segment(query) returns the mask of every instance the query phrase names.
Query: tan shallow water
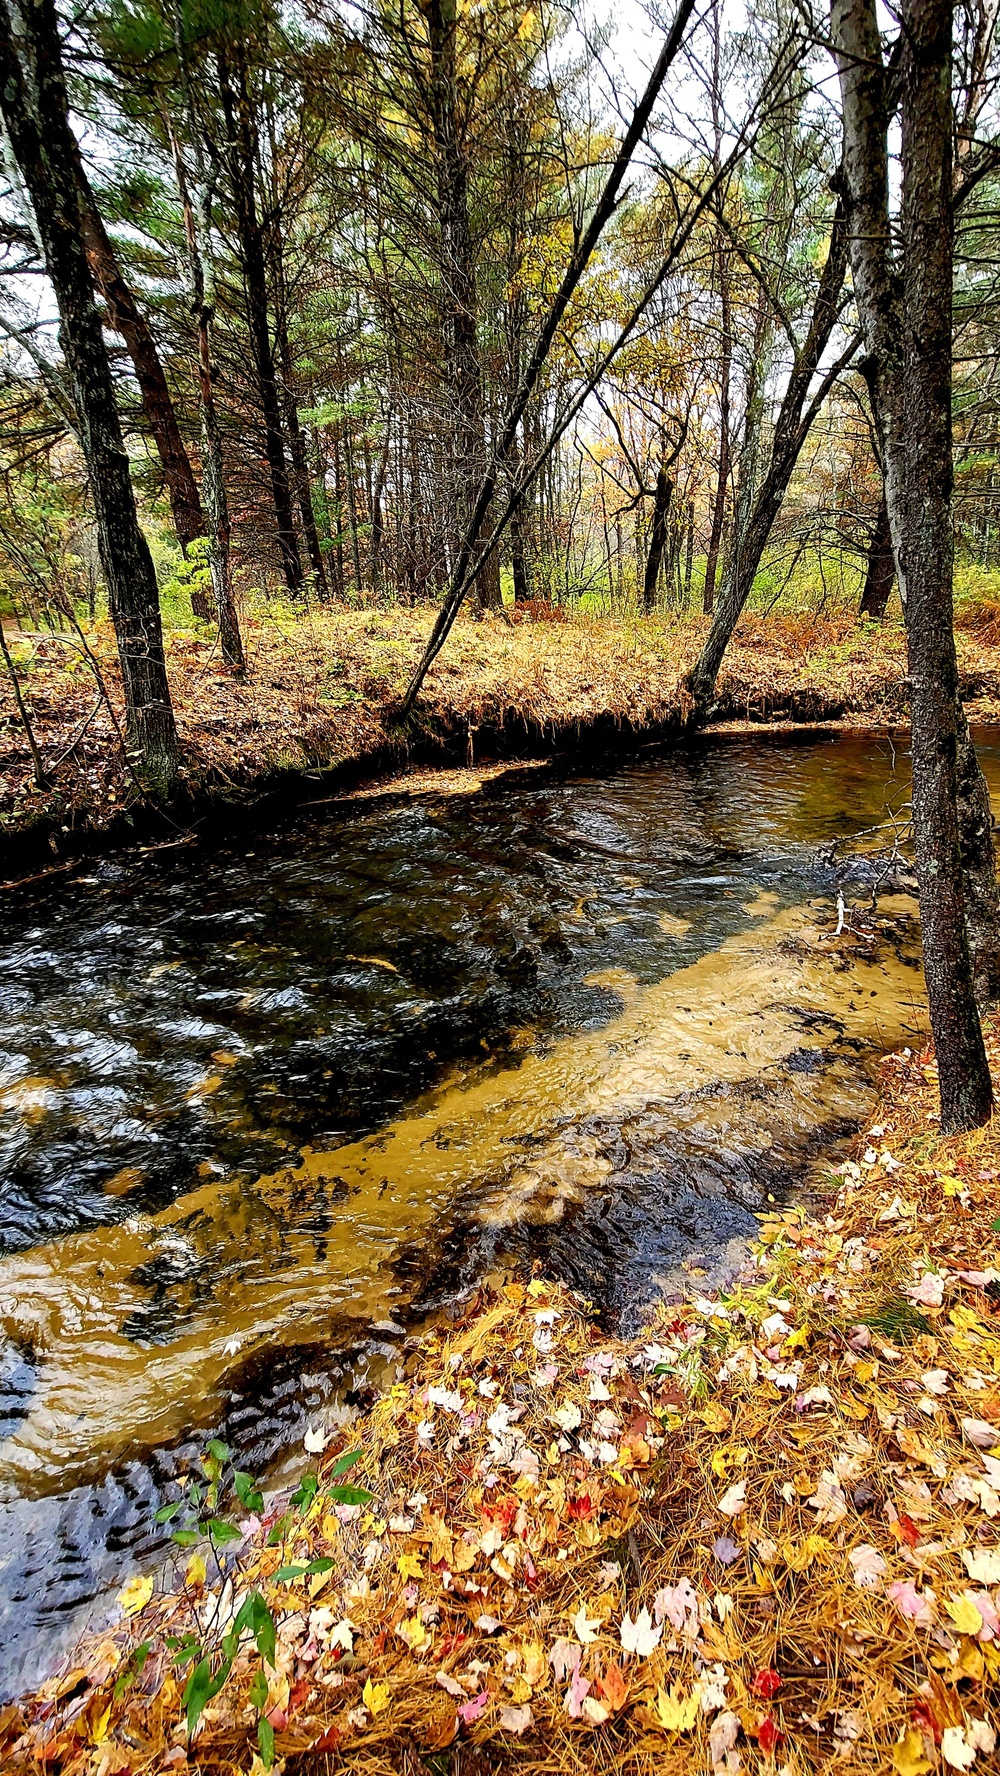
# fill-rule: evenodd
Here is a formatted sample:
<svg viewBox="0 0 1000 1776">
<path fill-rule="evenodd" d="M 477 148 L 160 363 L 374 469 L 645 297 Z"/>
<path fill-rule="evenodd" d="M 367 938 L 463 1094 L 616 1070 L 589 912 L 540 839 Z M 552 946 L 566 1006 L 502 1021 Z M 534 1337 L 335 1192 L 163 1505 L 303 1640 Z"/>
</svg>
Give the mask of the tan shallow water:
<svg viewBox="0 0 1000 1776">
<path fill-rule="evenodd" d="M 136 1449 L 165 1444 L 217 1415 L 228 1373 L 260 1344 L 310 1344 L 353 1320 L 360 1331 L 399 1310 L 401 1289 L 392 1266 L 402 1243 L 433 1236 L 459 1199 L 475 1198 L 473 1216 L 483 1223 L 552 1222 L 610 1175 L 613 1161 L 578 1128 L 595 1115 L 620 1120 L 643 1113 L 647 1146 L 666 1143 L 679 1127 L 677 1103 L 707 1086 L 753 1080 L 796 1052 L 828 1049 L 833 1036 L 883 1050 L 920 1029 L 919 976 L 884 943 L 875 961 L 857 953 L 852 937 L 833 938 L 834 911 L 828 901 L 775 913 L 767 896 L 749 905 L 750 928 L 656 984 L 641 985 L 625 971 L 604 971 L 596 982 L 619 995 L 624 1008 L 603 1028 L 567 1036 L 510 1067 L 473 1069 L 433 1092 L 377 1134 L 324 1151 L 306 1151 L 299 1164 L 260 1177 L 253 1185 L 206 1182 L 162 1212 L 75 1234 L 0 1262 L 0 1326 L 8 1337 L 34 1350 L 39 1372 L 27 1415 L 0 1449 L 0 1480 L 23 1494 L 81 1483 Z M 148 1284 L 135 1276 L 157 1258 L 191 1270 L 191 1286 L 176 1285 L 185 1313 L 164 1348 L 143 1346 L 123 1331 L 148 1300 Z M 796 1074 L 783 1114 L 802 1131 L 856 1108 L 857 1078 L 832 1069 Z M 725 1096 L 697 1106 L 700 1127 L 731 1141 L 738 1110 Z"/>
</svg>

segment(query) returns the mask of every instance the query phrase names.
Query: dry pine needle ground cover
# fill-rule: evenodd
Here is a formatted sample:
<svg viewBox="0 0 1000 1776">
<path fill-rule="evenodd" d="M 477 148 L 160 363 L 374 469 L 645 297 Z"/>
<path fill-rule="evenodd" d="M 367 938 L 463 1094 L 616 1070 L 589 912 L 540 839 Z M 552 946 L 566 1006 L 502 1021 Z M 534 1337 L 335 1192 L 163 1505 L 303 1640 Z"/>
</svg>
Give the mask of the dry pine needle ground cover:
<svg viewBox="0 0 1000 1776">
<path fill-rule="evenodd" d="M 167 633 L 168 665 L 182 743 L 182 783 L 192 790 L 238 796 L 280 774 L 374 760 L 390 738 L 392 715 L 429 631 L 430 610 L 353 610 L 341 607 L 245 619 L 250 676 L 239 682 L 224 671 L 207 625 Z M 565 621 L 461 620 L 426 684 L 417 719 L 428 734 L 466 737 L 474 753 L 478 730 L 520 725 L 532 735 L 568 735 L 603 719 L 640 728 L 677 719 L 678 680 L 695 655 L 706 624 L 702 618 L 644 620 L 570 615 Z M 0 841 L 36 825 L 53 830 L 105 826 L 138 798 L 114 728 L 120 721 L 120 689 L 113 633 L 105 621 L 82 634 L 7 634 L 46 773 L 45 788 L 33 784 L 29 750 L 7 673 L 0 671 Z M 899 624 L 859 629 L 850 616 L 837 620 L 745 618 L 727 658 L 719 688 L 730 717 L 898 721 L 906 716 L 904 648 Z M 964 684 L 974 718 L 1000 720 L 1000 643 L 990 630 L 958 636 Z"/>
<path fill-rule="evenodd" d="M 322 1455 L 317 1493 L 265 1505 L 245 1489 L 244 1539 L 223 1547 L 224 1585 L 203 1541 L 179 1552 L 177 1570 L 127 1584 L 121 1625 L 81 1652 L 72 1670 L 0 1717 L 3 1769 L 63 1776 L 139 1776 L 161 1770 L 480 1776 L 496 1771 L 567 1773 L 886 1771 L 897 1775 L 995 1769 L 1000 1709 L 1000 1294 L 996 1262 L 1000 1129 L 944 1140 L 936 1133 L 933 1062 L 907 1053 L 886 1062 L 881 1106 L 832 1194 L 815 1207 L 772 1214 L 731 1295 L 662 1308 L 642 1338 L 628 1344 L 604 1335 L 581 1303 L 540 1274 L 481 1295 L 462 1321 L 429 1335 L 407 1374 Z M 234 1662 L 222 1688 L 209 1694 L 227 1649 Z"/>
</svg>

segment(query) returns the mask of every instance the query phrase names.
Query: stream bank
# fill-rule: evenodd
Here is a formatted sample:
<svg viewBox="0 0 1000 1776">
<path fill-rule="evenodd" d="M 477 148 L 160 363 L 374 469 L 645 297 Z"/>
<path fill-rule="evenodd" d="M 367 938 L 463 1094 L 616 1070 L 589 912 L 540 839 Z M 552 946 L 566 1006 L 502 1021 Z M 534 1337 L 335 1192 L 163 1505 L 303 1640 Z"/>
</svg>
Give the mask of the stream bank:
<svg viewBox="0 0 1000 1776">
<path fill-rule="evenodd" d="M 484 1291 L 453 1324 L 435 1330 L 360 1424 L 334 1436 L 320 1464 L 318 1492 L 294 1509 L 281 1497 L 241 1524 L 241 1541 L 221 1555 L 225 1583 L 204 1543 L 180 1552 L 175 1571 L 126 1586 L 120 1625 L 80 1649 L 66 1674 L 0 1715 L 6 1768 L 69 1776 L 276 1769 L 292 1776 L 341 1767 L 364 1776 L 617 1772 L 624 1776 L 792 1770 L 917 1773 L 992 1768 L 1000 1709 L 1000 1274 L 995 1226 L 1000 1143 L 996 1128 L 943 1140 L 937 1131 L 934 1057 L 908 1050 L 884 1063 L 880 1103 L 830 1194 L 814 1208 L 773 1209 L 735 1283 L 664 1306 L 635 1340 L 610 1337 L 574 1295 L 544 1273 Z M 222 1640 L 246 1596 L 265 1627 L 246 1633 L 227 1677 Z M 219 1691 L 192 1704 L 193 1660 L 176 1657 L 185 1638 Z M 346 1461 L 358 1503 L 337 1502 Z M 996 1026 L 986 1033 L 995 1079 L 1000 1061 Z"/>
<path fill-rule="evenodd" d="M 5 746 L 0 756 L 0 879 L 13 880 L 69 869 L 78 857 L 133 846 L 183 844 L 192 828 L 203 836 L 265 828 L 294 805 L 342 793 L 412 766 L 479 763 L 567 755 L 579 766 L 676 738 L 683 717 L 677 685 L 699 646 L 705 622 L 699 617 L 587 617 L 553 607 L 563 620 L 505 625 L 494 618 L 462 619 L 425 685 L 414 722 L 404 738 L 394 729 L 394 715 L 431 619 L 426 611 L 322 609 L 268 623 L 248 621 L 250 677 L 239 683 L 222 670 L 207 630 L 173 630 L 167 637 L 168 661 L 182 747 L 182 767 L 174 798 L 165 809 L 143 800 L 122 765 L 118 742 L 71 634 L 9 636 L 49 781 L 41 791 L 33 785 L 27 744 L 7 680 L 0 681 Z M 813 620 L 746 617 L 724 663 L 713 723 L 828 723 L 886 729 L 906 722 L 905 645 L 899 624 L 858 627 L 852 619 Z M 961 687 L 973 721 L 1000 722 L 1000 646 L 969 631 L 958 635 Z M 114 699 L 119 696 L 114 639 L 108 623 L 97 623 L 86 639 Z"/>
</svg>

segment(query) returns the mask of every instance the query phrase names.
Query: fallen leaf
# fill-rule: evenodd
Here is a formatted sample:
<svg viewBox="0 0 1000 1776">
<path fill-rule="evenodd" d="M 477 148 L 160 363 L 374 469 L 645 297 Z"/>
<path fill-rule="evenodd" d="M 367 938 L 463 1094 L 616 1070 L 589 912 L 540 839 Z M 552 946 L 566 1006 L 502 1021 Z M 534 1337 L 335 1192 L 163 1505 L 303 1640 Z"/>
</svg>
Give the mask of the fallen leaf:
<svg viewBox="0 0 1000 1776">
<path fill-rule="evenodd" d="M 366 1680 L 362 1693 L 362 1701 L 372 1716 L 377 1716 L 388 1708 L 391 1698 L 391 1690 L 389 1685 L 373 1683 L 370 1676 Z"/>
<path fill-rule="evenodd" d="M 457 1712 L 462 1721 L 467 1725 L 472 1725 L 481 1715 L 489 1704 L 490 1698 L 489 1690 L 484 1689 L 475 1697 L 470 1699 L 458 1708 Z"/>
<path fill-rule="evenodd" d="M 963 1550 L 961 1556 L 970 1578 L 979 1583 L 990 1585 L 1000 1584 L 1000 1553 L 990 1550 Z"/>
<path fill-rule="evenodd" d="M 577 1613 L 572 1619 L 571 1625 L 577 1638 L 582 1645 L 592 1644 L 599 1636 L 601 1625 L 601 1617 L 588 1618 L 586 1605 L 581 1605 Z"/>
<path fill-rule="evenodd" d="M 860 1589 L 875 1589 L 888 1572 L 884 1559 L 875 1548 L 867 1544 L 860 1544 L 849 1552 L 848 1558 L 852 1567 L 855 1585 Z"/>
<path fill-rule="evenodd" d="M 923 1776 L 934 1767 L 932 1762 L 925 1756 L 923 1735 L 918 1728 L 913 1727 L 908 1730 L 900 1741 L 892 1747 L 890 1755 L 893 1767 L 898 1776 Z"/>
<path fill-rule="evenodd" d="M 978 1448 L 989 1449 L 1000 1442 L 1000 1431 L 996 1427 L 981 1419 L 968 1417 L 961 1420 L 961 1427 L 967 1439 Z"/>
<path fill-rule="evenodd" d="M 945 1601 L 945 1608 L 955 1626 L 960 1633 L 972 1636 L 978 1635 L 983 1626 L 983 1617 L 975 1604 L 966 1594 L 950 1598 Z"/>
<path fill-rule="evenodd" d="M 623 1616 L 620 1627 L 620 1642 L 624 1651 L 640 1658 L 648 1657 L 659 1644 L 662 1633 L 661 1626 L 654 1627 L 649 1610 L 643 1606 L 634 1621 L 628 1613 Z"/>
<path fill-rule="evenodd" d="M 734 1517 L 738 1515 L 746 1508 L 746 1481 L 740 1481 L 729 1487 L 718 1503 L 718 1510 L 728 1516 Z"/>
<path fill-rule="evenodd" d="M 944 1729 L 941 1740 L 941 1752 L 943 1760 L 951 1767 L 960 1770 L 967 1770 L 971 1768 L 977 1755 L 976 1748 L 968 1743 L 964 1729 L 955 1725 Z"/>
<path fill-rule="evenodd" d="M 659 1688 L 653 1706 L 653 1714 L 656 1721 L 664 1730 L 679 1733 L 688 1732 L 694 1726 L 700 1711 L 701 1692 L 697 1684 L 688 1696 L 684 1696 L 678 1684 L 673 1684 L 668 1692 Z"/>
<path fill-rule="evenodd" d="M 925 1626 L 931 1625 L 934 1620 L 934 1612 L 932 1602 L 915 1588 L 909 1581 L 896 1581 L 887 1588 L 887 1595 L 903 1616 Z"/>
<path fill-rule="evenodd" d="M 502 1730 L 517 1736 L 522 1736 L 533 1724 L 533 1716 L 531 1706 L 526 1703 L 519 1706 L 502 1707 L 499 1712 L 499 1724 Z"/>
<path fill-rule="evenodd" d="M 118 1595 L 118 1601 L 125 1615 L 130 1618 L 142 1612 L 153 1596 L 154 1582 L 152 1575 L 137 1575 L 128 1581 Z"/>
</svg>

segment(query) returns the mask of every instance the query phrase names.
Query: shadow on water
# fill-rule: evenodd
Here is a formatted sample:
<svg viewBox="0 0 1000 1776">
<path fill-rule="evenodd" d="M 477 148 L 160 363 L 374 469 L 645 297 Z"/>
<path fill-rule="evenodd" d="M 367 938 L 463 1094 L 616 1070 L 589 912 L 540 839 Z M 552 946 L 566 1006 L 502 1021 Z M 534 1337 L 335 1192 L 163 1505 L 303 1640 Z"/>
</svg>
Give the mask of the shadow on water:
<svg viewBox="0 0 1000 1776">
<path fill-rule="evenodd" d="M 149 1518 L 163 1486 L 214 1428 L 224 1428 L 249 1464 L 264 1468 L 300 1445 L 305 1426 L 335 1400 L 360 1396 L 395 1363 L 405 1329 L 497 1265 L 540 1257 L 628 1326 L 651 1300 L 730 1269 L 763 1201 L 790 1189 L 856 1127 L 869 1102 L 877 1053 L 919 1032 L 922 1015 L 913 902 L 888 903 L 834 942 L 835 879 L 816 849 L 873 823 L 906 796 L 905 762 L 875 740 L 827 739 L 809 745 L 707 744 L 600 779 L 536 782 L 298 824 L 250 848 L 104 864 L 13 921 L 0 967 L 5 1052 L 0 1055 L 0 1488 L 0 1679 L 11 1690 L 56 1661 L 90 1603 L 153 1549 Z"/>
</svg>

